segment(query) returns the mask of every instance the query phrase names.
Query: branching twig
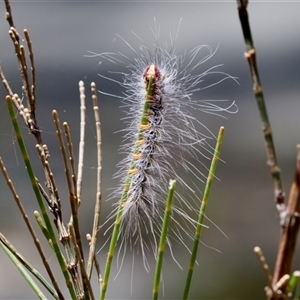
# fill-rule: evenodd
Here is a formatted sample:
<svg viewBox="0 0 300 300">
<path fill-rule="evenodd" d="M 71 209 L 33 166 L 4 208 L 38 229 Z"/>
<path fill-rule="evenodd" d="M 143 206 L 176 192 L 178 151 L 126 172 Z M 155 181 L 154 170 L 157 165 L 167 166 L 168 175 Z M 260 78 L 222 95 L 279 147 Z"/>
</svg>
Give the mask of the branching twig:
<svg viewBox="0 0 300 300">
<path fill-rule="evenodd" d="M 54 288 L 56 291 L 58 295 L 60 300 L 64 299 L 64 298 L 59 288 L 55 278 L 53 274 L 47 259 L 42 248 L 40 243 L 32 226 L 24 208 L 21 202 L 12 182 L 2 161 L 1 156 L 0 158 L 0 168 L 9 188 L 19 209 L 27 227 L 31 235 L 35 245 L 42 260 L 46 270 L 50 278 Z"/>
<path fill-rule="evenodd" d="M 252 38 L 250 26 L 248 18 L 247 6 L 248 2 L 247 0 L 237 0 L 238 6 L 238 11 L 244 37 L 246 47 L 246 51 L 245 56 L 249 64 L 253 85 L 253 91 L 256 99 L 260 114 L 263 126 L 263 131 L 265 140 L 265 144 L 268 162 L 273 180 L 274 188 L 274 195 L 276 203 L 277 208 L 280 216 L 281 221 L 283 221 L 285 214 L 286 209 L 285 202 L 285 194 L 283 190 L 280 174 L 280 169 L 277 163 L 276 156 L 271 127 L 268 116 L 264 98 L 262 86 L 260 81 L 259 74 L 256 62 L 256 50 Z"/>
<path fill-rule="evenodd" d="M 81 295 L 82 287 L 78 273 L 78 256 L 74 250 L 79 250 L 82 273 L 85 273 L 84 264 L 83 248 L 79 229 L 78 214 L 78 201 L 77 196 L 81 193 L 77 189 L 75 162 L 70 132 L 66 122 L 64 126 L 68 147 L 69 164 L 63 142 L 60 129 L 58 135 L 62 151 L 67 180 L 72 211 L 72 224 L 74 229 L 76 241 L 73 247 L 70 235 L 63 224 L 60 200 L 57 187 L 48 160 L 50 155 L 47 146 L 43 144 L 41 132 L 37 124 L 36 113 L 36 76 L 34 58 L 31 40 L 28 32 L 25 28 L 24 34 L 28 52 L 29 62 L 27 58 L 25 52 L 26 47 L 23 46 L 17 30 L 14 25 L 9 1 L 5 0 L 6 12 L 6 18 L 9 24 L 9 34 L 13 43 L 15 52 L 19 65 L 19 69 L 23 86 L 22 89 L 25 95 L 27 102 L 27 107 L 22 102 L 17 94 L 14 93 L 0 68 L 0 77 L 5 88 L 8 94 L 7 101 L 11 118 L 14 126 L 22 154 L 25 163 L 43 216 L 43 221 L 37 212 L 35 213 L 38 223 L 42 230 L 50 245 L 56 254 L 70 292 L 71 298 L 75 299 L 75 289 L 77 295 Z M 34 175 L 31 165 L 13 109 L 12 104 L 14 104 L 19 114 L 34 137 L 37 143 L 36 147 L 40 157 L 46 180 L 45 190 Z M 60 240 L 65 248 L 66 254 L 66 258 L 64 258 L 59 248 L 41 196 L 42 194 L 54 216 L 54 222 L 59 232 Z M 88 288 L 89 283 L 86 275 L 83 281 L 84 291 L 87 292 L 84 299 L 89 299 L 89 295 L 92 294 L 91 288 Z M 72 278 L 73 284 L 71 283 L 67 268 Z M 23 212 L 24 220 L 28 219 L 26 214 Z M 58 117 L 55 123 L 59 128 Z M 45 264 L 47 269 L 50 266 Z M 70 162 L 71 169 L 68 167 Z M 57 285 L 54 281 L 53 285 Z M 50 276 L 53 282 L 53 277 Z M 34 239 L 38 242 L 37 238 Z"/>
<path fill-rule="evenodd" d="M 42 291 L 35 282 L 30 275 L 27 270 L 31 269 L 30 270 L 30 272 L 35 275 L 33 276 L 39 277 L 40 280 L 43 280 L 43 278 L 37 274 L 36 270 L 34 269 L 24 261 L 23 262 L 20 256 L 19 258 L 15 252 L 14 254 L 14 249 L 11 248 L 11 244 L 6 240 L 7 241 L 4 241 L 5 237 L 1 236 L 3 237 L 0 237 L 0 246 L 11 260 L 13 263 L 17 268 L 34 292 L 40 300 L 47 300 L 46 296 L 44 295 Z M 54 292 L 53 296 L 56 300 L 57 298 Z M 49 288 L 51 289 L 50 285 Z"/>
<path fill-rule="evenodd" d="M 73 186 L 74 181 L 72 180 L 72 176 L 68 165 L 68 161 L 61 130 L 60 128 L 60 124 L 57 112 L 54 110 L 52 113 L 58 139 L 62 156 L 69 193 L 69 197 L 72 214 L 71 222 L 76 226 L 75 233 L 76 231 L 76 238 L 80 251 L 83 260 L 83 251 L 79 231 L 79 226 L 77 214 L 78 208 L 77 197 L 74 190 L 76 187 Z M 67 256 L 68 269 L 71 274 L 77 293 L 77 294 L 81 294 L 81 284 L 79 280 L 78 268 L 76 254 L 73 249 L 71 241 L 70 232 L 65 230 L 64 224 L 58 220 L 60 239 L 65 248 Z M 68 131 L 66 122 L 63 127 Z"/>
<path fill-rule="evenodd" d="M 263 125 L 263 129 L 265 140 L 268 163 L 270 167 L 274 185 L 276 205 L 280 216 L 281 226 L 281 232 L 277 256 L 274 273 L 269 291 L 267 294 L 267 299 L 286 299 L 287 295 L 286 290 L 291 271 L 300 224 L 300 145 L 298 148 L 296 170 L 295 178 L 292 184 L 287 207 L 285 204 L 285 195 L 283 191 L 280 175 L 280 170 L 277 164 L 276 157 L 271 128 L 264 99 L 262 86 L 259 77 L 256 61 L 256 52 L 252 38 L 247 9 L 248 0 L 237 0 L 238 6 L 238 10 L 246 46 L 246 51 L 245 56 L 248 61 L 253 83 L 253 88 L 259 109 Z"/>
<path fill-rule="evenodd" d="M 39 206 L 43 216 L 45 224 L 49 233 L 50 238 L 52 242 L 53 248 L 56 255 L 64 276 L 66 284 L 69 290 L 71 298 L 75 299 L 75 295 L 73 286 L 70 281 L 70 277 L 67 271 L 66 267 L 65 260 L 59 248 L 56 240 L 56 236 L 53 230 L 51 222 L 46 210 L 34 172 L 25 145 L 15 114 L 13 107 L 13 102 L 10 96 L 7 96 L 6 99 L 10 117 L 14 128 L 17 139 L 29 177 L 31 181 L 31 184 L 37 200 Z"/>
<path fill-rule="evenodd" d="M 53 297 L 58 300 L 58 299 L 63 300 L 65 299 L 62 294 L 60 290 L 54 277 L 52 278 L 51 279 L 54 286 L 54 290 L 51 285 L 49 285 L 45 278 L 34 268 L 32 266 L 13 246 L 0 232 L 0 242 L 2 245 L 2 247 L 6 247 L 9 252 L 18 260 L 20 264 L 24 266 L 40 283 L 44 286 Z M 47 264 L 49 263 L 46 260 Z M 52 276 L 54 275 L 51 272 Z"/>
<path fill-rule="evenodd" d="M 91 285 L 87 275 L 85 267 L 84 262 L 81 256 L 80 250 L 77 243 L 76 239 L 76 235 L 75 233 L 73 224 L 70 222 L 68 226 L 70 234 L 72 241 L 75 246 L 74 248 L 75 248 L 76 255 L 78 258 L 79 264 L 81 271 L 81 275 L 84 288 L 84 292 L 86 296 L 86 299 L 89 299 L 89 295 L 91 298 L 91 300 L 95 300 L 95 299 Z"/>
</svg>

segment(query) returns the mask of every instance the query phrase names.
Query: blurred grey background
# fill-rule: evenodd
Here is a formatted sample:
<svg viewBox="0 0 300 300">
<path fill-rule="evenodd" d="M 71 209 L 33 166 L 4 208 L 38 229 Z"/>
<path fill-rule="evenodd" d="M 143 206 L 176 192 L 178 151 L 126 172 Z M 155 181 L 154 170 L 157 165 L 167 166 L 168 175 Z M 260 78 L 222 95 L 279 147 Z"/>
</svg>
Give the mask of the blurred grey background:
<svg viewBox="0 0 300 300">
<path fill-rule="evenodd" d="M 196 95 L 195 99 L 228 99 L 238 104 L 240 112 L 225 119 L 201 113 L 197 117 L 215 133 L 222 124 L 227 128 L 221 158 L 227 163 L 220 163 L 217 172 L 219 181 L 215 181 L 207 213 L 210 219 L 226 233 L 228 239 L 212 224 L 207 222 L 211 229 L 204 230 L 202 240 L 208 247 L 200 245 L 199 264 L 195 271 L 190 299 L 263 299 L 266 280 L 253 251 L 254 246 L 261 246 L 273 271 L 279 232 L 279 221 L 273 201 L 273 188 L 266 159 L 259 115 L 252 92 L 252 86 L 247 63 L 243 56 L 245 48 L 237 12 L 236 1 L 156 1 L 11 1 L 15 25 L 21 34 L 23 28 L 28 28 L 33 44 L 37 73 L 37 100 L 39 124 L 51 153 L 51 162 L 61 194 L 66 222 L 69 217 L 68 199 L 61 161 L 50 112 L 55 108 L 59 113 L 61 121 L 68 121 L 73 135 L 74 146 L 78 145 L 79 131 L 79 111 L 78 80 L 84 80 L 87 91 L 90 82 L 95 81 L 99 90 L 118 95 L 122 93 L 119 86 L 101 78 L 97 74 L 107 75 L 109 71 L 123 71 L 125 67 L 102 60 L 98 57 L 87 57 L 89 50 L 96 53 L 111 52 L 121 52 L 133 58 L 133 53 L 117 35 L 122 37 L 136 50 L 140 43 L 132 31 L 150 46 L 155 40 L 150 29 L 154 27 L 154 16 L 160 27 L 160 44 L 171 41 L 169 37 L 182 19 L 176 44 L 179 55 L 188 52 L 196 46 L 206 44 L 219 49 L 203 70 L 220 63 L 224 65 L 221 70 L 239 78 L 239 85 L 230 80 Z M 250 1 L 249 9 L 252 32 L 257 50 L 259 69 L 274 135 L 285 190 L 288 194 L 294 172 L 296 144 L 300 142 L 299 94 L 300 66 L 299 53 L 300 3 L 296 1 L 266 2 Z M 99 95 L 99 99 L 103 136 L 103 200 L 117 183 L 110 179 L 117 170 L 116 165 L 120 158 L 117 150 L 122 140 L 121 133 L 114 133 L 124 127 L 124 123 L 119 119 L 125 116 L 117 98 Z M 30 217 L 37 206 L 24 169 L 10 121 L 7 117 L 4 88 L 0 86 L 0 153 Z M 42 264 L 32 243 L 14 202 L 1 175 L 0 184 L 0 231 L 27 257 L 37 269 L 42 269 Z M 117 271 L 113 268 L 111 282 L 108 289 L 107 299 L 151 299 L 153 268 L 149 274 L 142 268 L 139 257 L 135 258 L 132 281 L 132 259 L 130 255 L 125 259 L 123 268 L 116 278 Z M 94 202 L 96 169 L 95 134 L 91 104 L 87 102 L 87 124 L 86 157 L 84 169 L 83 203 L 81 209 L 82 235 L 91 231 Z M 0 251 L 0 299 L 34 299 L 34 295 L 3 252 Z M 168 256 L 164 267 L 164 299 L 181 299 L 188 260 L 186 249 L 179 245 L 174 245 L 174 253 L 185 270 L 181 270 Z M 7 33 L 4 3 L 0 2 L 0 63 L 13 90 L 21 95 L 19 72 L 12 45 Z M 39 162 L 35 153 L 33 139 L 24 127 L 24 134 L 37 173 L 41 174 Z M 104 205 L 102 219 L 108 213 L 112 203 L 107 201 Z M 106 248 L 97 255 L 103 268 Z M 47 249 L 48 260 L 55 265 L 55 256 Z M 105 241 L 105 237 L 99 239 L 98 250 Z M 97 296 L 97 279 L 94 275 L 94 284 Z"/>
</svg>

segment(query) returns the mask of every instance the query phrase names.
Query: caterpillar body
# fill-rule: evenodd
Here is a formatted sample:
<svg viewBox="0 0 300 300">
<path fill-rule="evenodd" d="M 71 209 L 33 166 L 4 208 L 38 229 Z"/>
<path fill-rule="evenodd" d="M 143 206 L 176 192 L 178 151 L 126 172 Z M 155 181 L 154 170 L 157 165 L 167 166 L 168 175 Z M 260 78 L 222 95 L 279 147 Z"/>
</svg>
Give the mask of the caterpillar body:
<svg viewBox="0 0 300 300">
<path fill-rule="evenodd" d="M 174 226 L 169 230 L 170 236 L 167 242 L 172 253 L 171 241 L 172 237 L 184 244 L 184 235 L 192 235 L 191 230 L 196 224 L 195 218 L 190 215 L 198 209 L 200 204 L 199 195 L 199 182 L 206 178 L 199 167 L 203 158 L 210 159 L 213 153 L 206 139 L 215 137 L 210 130 L 198 120 L 190 111 L 199 110 L 213 114 L 224 112 L 236 113 L 236 106 L 234 102 L 224 108 L 220 107 L 216 101 L 201 101 L 192 99 L 193 93 L 208 87 L 201 85 L 207 75 L 217 74 L 223 77 L 209 86 L 215 85 L 229 78 L 236 80 L 229 75 L 217 70 L 218 66 L 212 67 L 199 74 L 194 74 L 200 66 L 215 54 L 209 46 L 198 46 L 191 51 L 190 58 L 186 63 L 186 55 L 178 55 L 171 38 L 171 49 L 159 47 L 157 36 L 153 51 L 143 43 L 139 52 L 135 50 L 124 40 L 137 57 L 133 59 L 121 54 L 107 53 L 97 54 L 103 58 L 115 63 L 123 62 L 128 71 L 119 73 L 122 79 L 116 80 L 101 76 L 119 84 L 124 89 L 123 96 L 115 96 L 121 98 L 127 109 L 127 116 L 126 120 L 130 120 L 124 137 L 125 143 L 120 147 L 128 156 L 119 164 L 120 168 L 116 176 L 120 179 L 120 186 L 113 194 L 114 198 L 118 196 L 121 202 L 122 217 L 119 236 L 120 246 L 124 250 L 121 260 L 122 262 L 127 248 L 142 254 L 145 268 L 149 270 L 148 258 L 149 253 L 157 254 L 157 245 L 162 222 L 169 179 L 175 179 L 181 187 L 176 193 L 172 219 Z M 114 219 L 119 210 L 117 206 L 108 219 Z M 207 50 L 208 54 L 198 60 L 203 50 Z M 204 129 L 204 134 L 198 130 L 200 126 Z M 190 176 L 187 181 L 183 176 Z"/>
</svg>

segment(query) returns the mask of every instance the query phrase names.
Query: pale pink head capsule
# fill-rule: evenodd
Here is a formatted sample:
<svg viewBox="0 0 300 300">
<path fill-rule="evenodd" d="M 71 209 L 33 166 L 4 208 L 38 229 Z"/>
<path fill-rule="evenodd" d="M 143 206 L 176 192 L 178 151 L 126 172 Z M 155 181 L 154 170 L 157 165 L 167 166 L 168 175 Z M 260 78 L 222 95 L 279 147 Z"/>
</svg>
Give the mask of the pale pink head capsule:
<svg viewBox="0 0 300 300">
<path fill-rule="evenodd" d="M 148 86 L 150 81 L 152 81 L 152 94 L 149 100 L 153 100 L 155 99 L 158 92 L 158 82 L 160 81 L 161 77 L 161 73 L 159 69 L 156 65 L 152 64 L 145 69 L 143 76 L 144 81 L 146 85 L 146 89 L 147 91 L 149 86 Z"/>
</svg>

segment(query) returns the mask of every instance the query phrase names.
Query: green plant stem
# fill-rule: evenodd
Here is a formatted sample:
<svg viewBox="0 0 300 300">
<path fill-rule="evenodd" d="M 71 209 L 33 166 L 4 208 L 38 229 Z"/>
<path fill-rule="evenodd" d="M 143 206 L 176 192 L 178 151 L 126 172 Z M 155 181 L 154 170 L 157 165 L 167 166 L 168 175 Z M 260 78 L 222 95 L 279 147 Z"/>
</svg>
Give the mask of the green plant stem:
<svg viewBox="0 0 300 300">
<path fill-rule="evenodd" d="M 109 249 L 107 256 L 107 261 L 105 267 L 102 285 L 100 295 L 100 300 L 104 300 L 106 294 L 111 268 L 113 258 L 120 230 L 122 219 L 123 207 L 126 201 L 127 201 L 127 197 L 128 191 L 130 187 L 132 176 L 133 175 L 129 172 L 135 168 L 135 160 L 133 157 L 129 169 L 128 174 L 125 180 L 123 191 L 118 209 L 112 234 Z M 154 77 L 150 77 L 148 83 L 143 112 L 141 118 L 141 126 L 138 133 L 137 138 L 137 144 L 133 151 L 133 155 L 138 153 L 139 147 L 138 142 L 143 139 L 142 134 L 143 130 L 142 126 L 147 124 L 147 118 L 148 112 L 150 105 L 149 101 L 151 101 L 153 94 L 154 81 L 155 79 Z"/>
<path fill-rule="evenodd" d="M 298 271 L 294 271 L 296 272 L 293 272 L 292 276 L 289 281 L 287 288 L 287 292 L 290 293 L 295 293 L 296 289 L 298 288 L 300 276 L 300 272 Z M 296 297 L 296 294 L 295 295 Z"/>
<path fill-rule="evenodd" d="M 47 298 L 42 292 L 40 289 L 35 283 L 26 269 L 18 260 L 9 250 L 9 249 L 5 247 L 1 242 L 0 244 L 2 248 L 6 253 L 11 260 L 18 269 L 29 285 L 33 290 L 38 297 L 38 298 L 43 300 L 47 300 Z"/>
<path fill-rule="evenodd" d="M 75 300 L 76 296 L 69 273 L 68 273 L 64 257 L 63 256 L 57 243 L 56 237 L 49 217 L 42 198 L 30 161 L 22 136 L 15 114 L 11 97 L 7 95 L 6 100 L 10 117 L 12 122 L 19 146 L 32 186 L 45 223 L 47 229 L 53 245 L 54 251 L 58 260 L 60 266 L 65 279 L 65 281 L 72 299 Z"/>
<path fill-rule="evenodd" d="M 199 212 L 197 225 L 194 238 L 194 243 L 192 252 L 189 265 L 189 269 L 186 281 L 186 285 L 184 291 L 183 299 L 185 300 L 188 299 L 193 273 L 196 261 L 200 238 L 204 221 L 205 213 L 211 189 L 214 176 L 216 171 L 217 163 L 218 162 L 222 144 L 223 142 L 225 127 L 220 127 L 216 145 L 209 172 L 207 179 L 203 197 L 200 208 Z"/>
<path fill-rule="evenodd" d="M 35 286 L 36 286 L 33 280 L 26 270 L 25 269 L 25 268 L 37 279 L 54 298 L 55 299 L 64 299 L 60 293 L 60 298 L 56 292 L 43 276 L 34 268 L 32 266 L 13 246 L 0 232 L 0 244 L 2 248 L 6 253 L 18 269 L 25 279 L 29 284 L 35 291 L 36 293 Z M 23 266 L 24 270 L 20 267 Z"/>
<path fill-rule="evenodd" d="M 40 228 L 45 237 L 46 240 L 48 241 L 50 246 L 51 246 L 52 250 L 54 251 L 50 236 L 46 227 L 44 224 L 43 220 L 40 215 L 38 211 L 34 211 L 34 216 L 38 225 Z"/>
<path fill-rule="evenodd" d="M 63 300 L 64 298 L 61 292 L 54 275 L 51 269 L 48 261 L 40 243 L 28 217 L 20 199 L 18 195 L 6 169 L 0 156 L 0 168 L 3 175 L 16 203 L 25 223 L 30 234 L 34 242 L 35 247 L 36 247 L 42 261 L 54 288 L 55 289 L 60 300 Z M 10 249 L 14 248 L 5 238 L 3 235 L 1 239 L 4 244 Z M 49 285 L 48 284 L 45 280 L 45 285 Z M 50 240 L 49 236 L 46 240 Z M 45 227 L 42 225 L 45 230 L 47 231 Z M 20 259 L 21 263 L 24 260 Z"/>
<path fill-rule="evenodd" d="M 157 300 L 159 291 L 161 276 L 162 270 L 163 258 L 165 250 L 165 246 L 166 244 L 170 218 L 171 216 L 172 206 L 176 181 L 174 180 L 170 180 L 169 184 L 169 188 L 166 205 L 165 212 L 160 238 L 158 252 L 158 257 L 156 265 L 154 281 L 153 288 L 153 300 Z"/>
<path fill-rule="evenodd" d="M 253 87 L 253 91 L 256 99 L 262 122 L 267 156 L 267 162 L 270 167 L 271 175 L 273 180 L 274 188 L 274 195 L 276 203 L 277 208 L 282 222 L 284 217 L 286 208 L 285 203 L 285 194 L 283 190 L 280 173 L 280 169 L 277 163 L 275 148 L 273 140 L 272 131 L 267 112 L 266 104 L 265 103 L 262 85 L 260 80 L 259 75 L 258 69 L 256 61 L 256 49 L 255 49 L 251 33 L 247 9 L 248 0 L 237 0 L 238 6 L 238 11 L 242 29 L 246 47 L 246 51 L 245 56 L 249 64 L 252 79 Z"/>
</svg>

